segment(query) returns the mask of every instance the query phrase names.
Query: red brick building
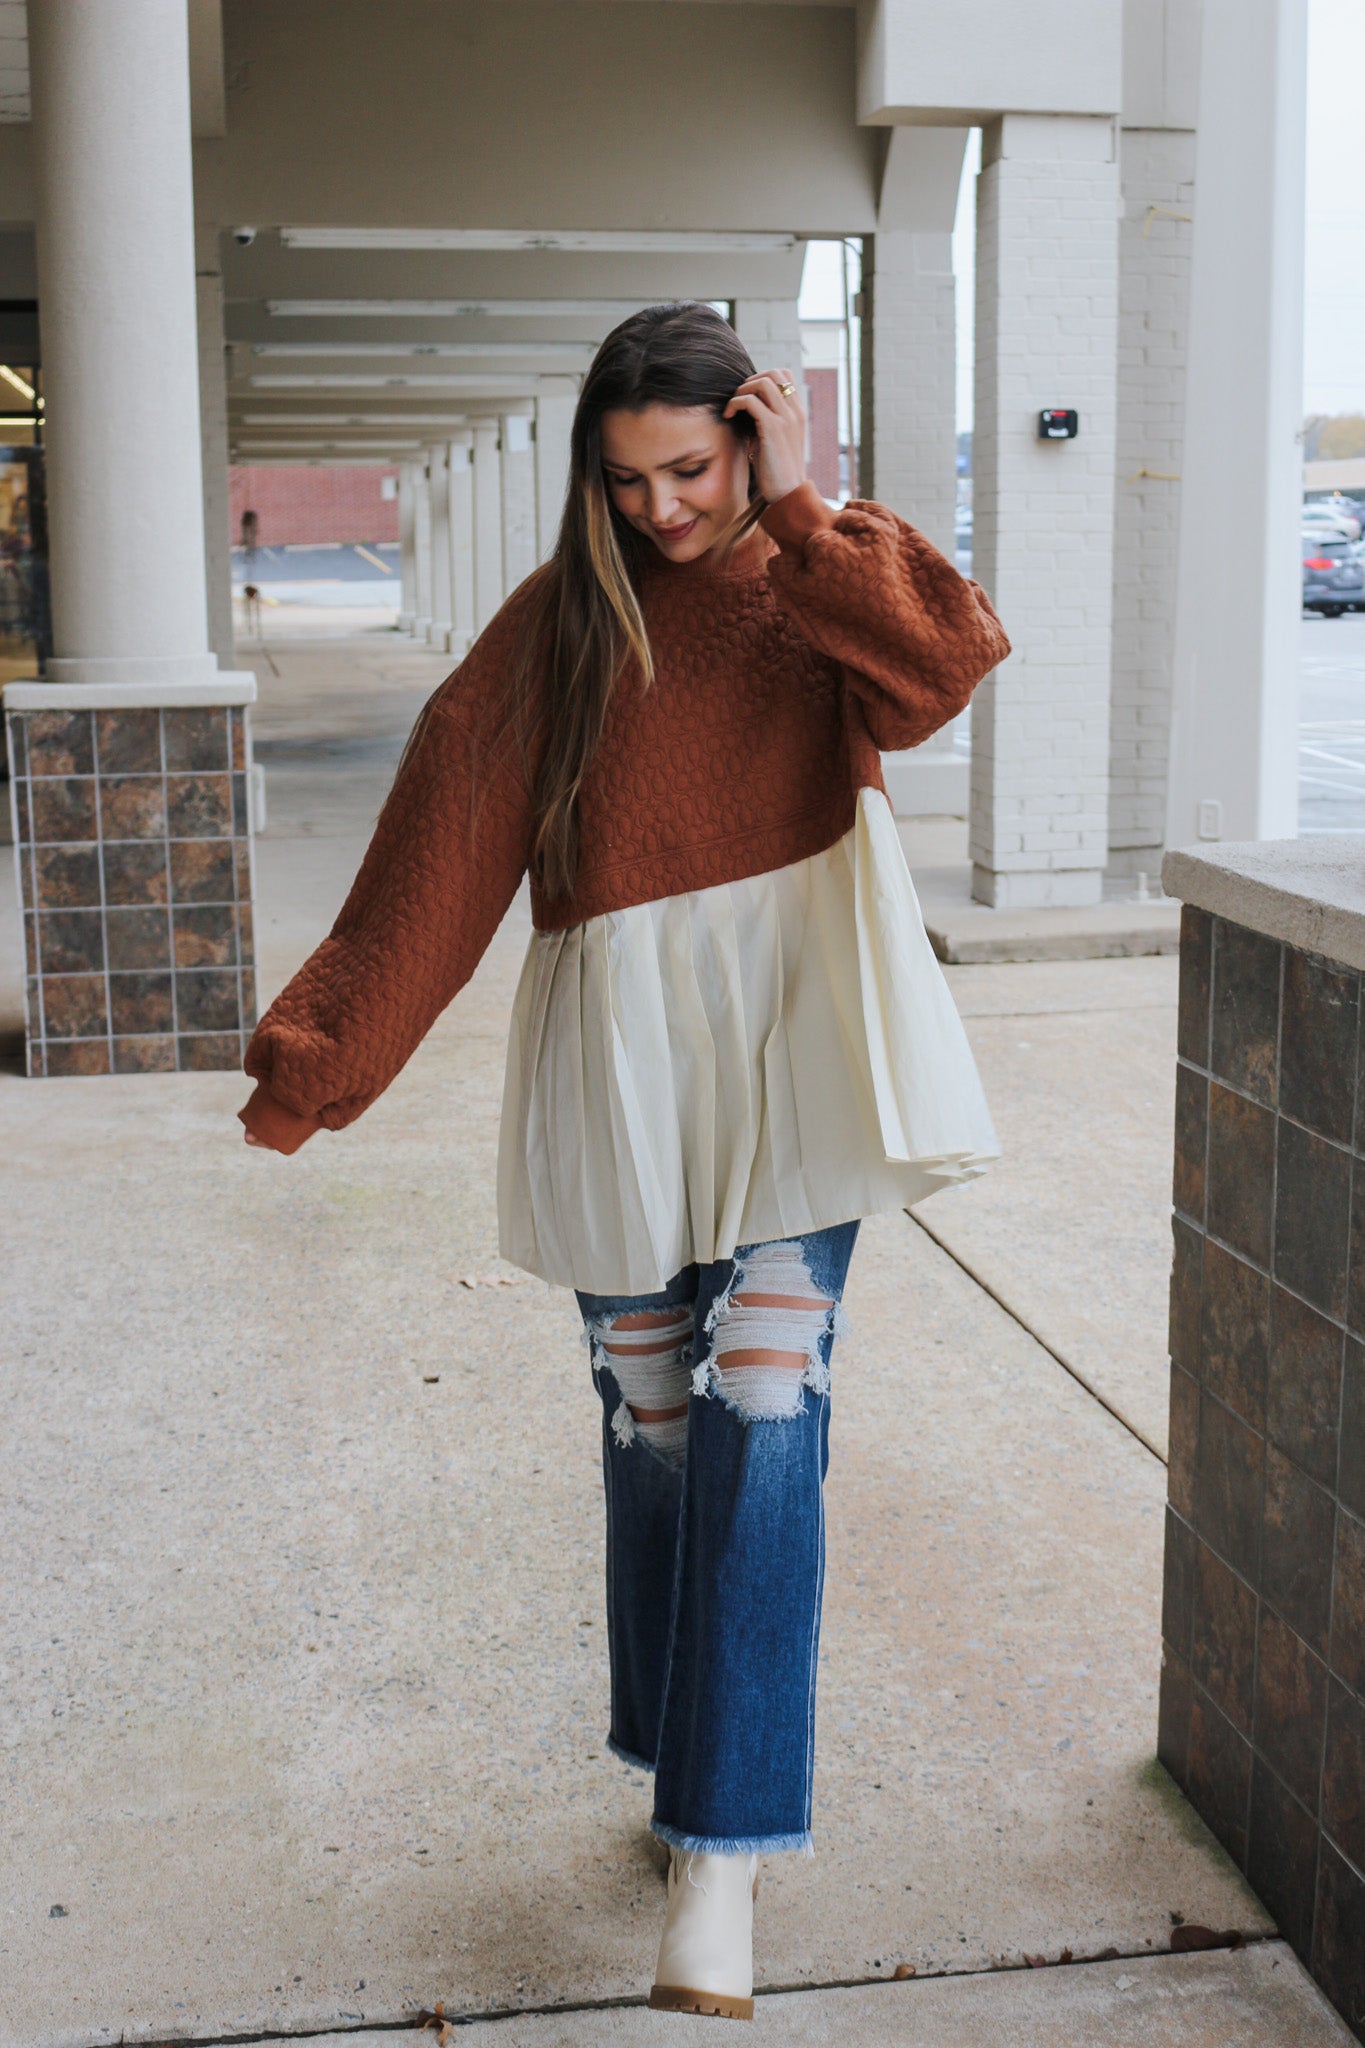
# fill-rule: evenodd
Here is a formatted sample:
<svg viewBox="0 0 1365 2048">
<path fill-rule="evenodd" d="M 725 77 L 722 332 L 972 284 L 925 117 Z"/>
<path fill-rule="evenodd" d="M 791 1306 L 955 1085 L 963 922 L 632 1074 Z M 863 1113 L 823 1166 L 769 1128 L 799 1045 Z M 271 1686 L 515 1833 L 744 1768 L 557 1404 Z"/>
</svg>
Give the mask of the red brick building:
<svg viewBox="0 0 1365 2048">
<path fill-rule="evenodd" d="M 397 469 L 378 465 L 281 465 L 233 466 L 230 470 L 231 535 L 234 544 L 240 543 L 242 513 L 251 508 L 258 516 L 258 545 L 398 542 Z"/>
</svg>

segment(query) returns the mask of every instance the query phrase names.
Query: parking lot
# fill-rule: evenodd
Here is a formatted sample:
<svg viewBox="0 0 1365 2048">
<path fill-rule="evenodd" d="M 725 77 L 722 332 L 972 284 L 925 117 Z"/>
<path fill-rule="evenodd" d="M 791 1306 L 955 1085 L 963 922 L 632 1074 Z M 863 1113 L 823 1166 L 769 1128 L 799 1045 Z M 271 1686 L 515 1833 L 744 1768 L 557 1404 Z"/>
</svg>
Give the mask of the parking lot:
<svg viewBox="0 0 1365 2048">
<path fill-rule="evenodd" d="M 1365 831 L 1365 615 L 1355 614 L 1332 620 L 1306 615 L 1303 624 L 1300 720 L 1300 832 L 1309 833 Z"/>
</svg>

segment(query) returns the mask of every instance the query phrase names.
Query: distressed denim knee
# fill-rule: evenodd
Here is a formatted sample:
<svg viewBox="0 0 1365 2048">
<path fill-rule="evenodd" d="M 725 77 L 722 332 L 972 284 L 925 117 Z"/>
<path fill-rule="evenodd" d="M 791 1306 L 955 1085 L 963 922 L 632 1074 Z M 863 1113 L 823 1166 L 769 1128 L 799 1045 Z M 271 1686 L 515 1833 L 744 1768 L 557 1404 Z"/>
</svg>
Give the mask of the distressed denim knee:
<svg viewBox="0 0 1365 2048">
<path fill-rule="evenodd" d="M 623 1448 L 637 1440 L 670 1467 L 681 1468 L 686 1456 L 688 1398 L 691 1386 L 693 1353 L 693 1310 L 690 1304 L 659 1309 L 606 1315 L 588 1321 L 587 1336 L 597 1367 L 608 1369 L 622 1397 L 611 1423 L 613 1434 Z"/>
<path fill-rule="evenodd" d="M 691 1390 L 701 1396 L 719 1395 L 726 1405 L 747 1420 L 792 1420 L 802 1412 L 804 1389 L 828 1393 L 829 1375 L 824 1339 L 843 1334 L 847 1324 L 841 1305 L 814 1284 L 801 1240 L 788 1240 L 758 1245 L 746 1257 L 737 1257 L 732 1282 L 714 1301 L 704 1321 L 710 1349 L 693 1367 Z"/>
</svg>

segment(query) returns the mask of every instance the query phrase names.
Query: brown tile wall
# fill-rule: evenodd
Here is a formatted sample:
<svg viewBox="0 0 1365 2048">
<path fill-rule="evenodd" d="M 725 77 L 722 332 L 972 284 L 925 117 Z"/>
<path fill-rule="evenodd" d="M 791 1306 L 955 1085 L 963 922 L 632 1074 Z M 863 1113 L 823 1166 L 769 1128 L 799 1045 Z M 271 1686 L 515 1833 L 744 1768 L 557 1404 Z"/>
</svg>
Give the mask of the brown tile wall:
<svg viewBox="0 0 1365 2048">
<path fill-rule="evenodd" d="M 251 742 L 243 708 L 193 708 L 29 711 L 7 714 L 27 970 L 28 1071 L 35 1076 L 237 1068 L 256 1017 L 247 783 Z"/>
<path fill-rule="evenodd" d="M 1171 1306 L 1171 1412 L 1159 1753 L 1360 2039 L 1365 2040 L 1365 1097 L 1360 974 L 1187 907 L 1182 919 Z"/>
</svg>

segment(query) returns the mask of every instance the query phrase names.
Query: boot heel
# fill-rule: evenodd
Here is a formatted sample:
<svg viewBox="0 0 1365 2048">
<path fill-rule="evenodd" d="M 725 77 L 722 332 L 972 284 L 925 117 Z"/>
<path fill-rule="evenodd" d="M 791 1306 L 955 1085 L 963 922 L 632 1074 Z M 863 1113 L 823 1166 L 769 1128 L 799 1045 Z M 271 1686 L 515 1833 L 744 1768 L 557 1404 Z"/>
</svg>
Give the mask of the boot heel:
<svg viewBox="0 0 1365 2048">
<path fill-rule="evenodd" d="M 754 2001 L 752 1997 L 747 1998 L 712 1992 L 695 1991 L 685 1987 L 656 1985 L 650 1991 L 648 2003 L 650 2009 L 747 2021 L 752 2021 L 754 2016 Z"/>
</svg>

